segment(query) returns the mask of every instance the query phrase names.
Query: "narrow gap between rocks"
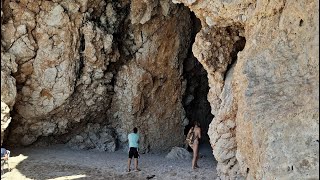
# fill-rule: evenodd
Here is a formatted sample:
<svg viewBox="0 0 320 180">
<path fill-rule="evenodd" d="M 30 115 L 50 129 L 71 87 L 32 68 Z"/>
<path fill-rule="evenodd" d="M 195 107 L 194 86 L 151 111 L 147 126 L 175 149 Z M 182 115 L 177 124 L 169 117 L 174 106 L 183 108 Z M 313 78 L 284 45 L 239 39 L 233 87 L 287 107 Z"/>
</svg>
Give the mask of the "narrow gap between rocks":
<svg viewBox="0 0 320 180">
<path fill-rule="evenodd" d="M 183 76 L 187 81 L 187 85 L 185 94 L 183 98 L 183 104 L 189 123 L 185 128 L 184 134 L 186 135 L 191 127 L 192 127 L 195 121 L 199 122 L 201 126 L 202 132 L 201 144 L 205 144 L 209 145 L 209 138 L 207 133 L 208 131 L 209 125 L 214 116 L 211 113 L 211 108 L 209 103 L 207 99 L 207 95 L 209 90 L 208 82 L 207 73 L 201 64 L 194 56 L 192 52 L 192 45 L 195 41 L 196 34 L 200 31 L 201 27 L 201 23 L 199 19 L 195 15 L 192 11 L 191 14 L 192 26 L 191 37 L 191 41 L 188 53 L 188 57 L 184 60 L 184 69 Z M 188 150 L 191 151 L 191 149 L 189 146 Z"/>
</svg>

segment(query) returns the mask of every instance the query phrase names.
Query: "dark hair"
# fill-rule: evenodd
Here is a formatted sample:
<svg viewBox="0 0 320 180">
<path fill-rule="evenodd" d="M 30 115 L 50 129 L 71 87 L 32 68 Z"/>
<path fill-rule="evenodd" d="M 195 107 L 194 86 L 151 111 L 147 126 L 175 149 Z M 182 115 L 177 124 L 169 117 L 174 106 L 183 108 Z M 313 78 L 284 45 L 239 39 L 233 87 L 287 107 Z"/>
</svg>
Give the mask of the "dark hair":
<svg viewBox="0 0 320 180">
<path fill-rule="evenodd" d="M 196 124 L 199 128 L 200 127 L 200 123 L 198 121 L 194 121 L 194 127 Z"/>
<path fill-rule="evenodd" d="M 133 130 L 134 133 L 137 133 L 138 129 L 135 127 Z"/>
</svg>

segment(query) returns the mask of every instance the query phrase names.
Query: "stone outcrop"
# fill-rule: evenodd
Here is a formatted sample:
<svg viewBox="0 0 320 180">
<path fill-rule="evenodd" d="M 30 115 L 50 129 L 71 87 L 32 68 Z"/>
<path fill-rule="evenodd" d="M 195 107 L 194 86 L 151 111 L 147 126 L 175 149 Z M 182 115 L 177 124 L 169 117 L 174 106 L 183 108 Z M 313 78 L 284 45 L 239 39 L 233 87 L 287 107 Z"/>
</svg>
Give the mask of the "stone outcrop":
<svg viewBox="0 0 320 180">
<path fill-rule="evenodd" d="M 39 136 L 59 135 L 67 133 L 69 129 L 73 129 L 75 124 L 80 122 L 92 113 L 102 112 L 109 104 L 110 99 L 107 94 L 113 87 L 109 85 L 113 76 L 112 72 L 107 72 L 107 67 L 109 62 L 117 60 L 119 56 L 116 49 L 112 49 L 112 36 L 107 32 L 102 30 L 90 21 L 90 14 L 85 13 L 89 7 L 85 4 L 63 1 L 56 2 L 44 1 L 31 2 L 25 1 L 8 3 L 5 10 L 11 12 L 12 16 L 3 24 L 3 44 L 5 50 L 15 55 L 18 66 L 18 72 L 14 75 L 17 82 L 18 95 L 16 99 L 15 109 L 17 113 L 14 116 L 12 136 L 10 141 L 19 142 L 24 145 L 29 145 L 36 141 Z M 96 115 L 91 117 L 99 119 Z"/>
<path fill-rule="evenodd" d="M 116 149 L 116 139 L 114 130 L 109 128 L 106 126 L 101 127 L 100 124 L 96 123 L 97 124 L 88 123 L 86 129 L 80 133 L 72 137 L 72 138 L 68 143 L 69 146 L 74 149 L 96 149 L 100 151 L 114 152 Z"/>
<path fill-rule="evenodd" d="M 192 67 L 187 61 L 192 59 L 190 47 L 192 43 L 192 53 L 202 65 L 207 74 L 209 89 L 207 97 L 211 107 L 211 113 L 214 117 L 208 131 L 213 152 L 218 162 L 217 171 L 221 179 L 288 179 L 319 178 L 319 49 L 319 4 L 316 0 L 301 1 L 285 0 L 273 1 L 265 0 L 249 1 L 229 0 L 163 0 L 157 1 L 147 0 L 115 1 L 93 0 L 56 0 L 52 1 L 38 0 L 3 0 L 1 16 L 1 105 L 1 142 L 18 145 L 47 145 L 53 143 L 63 143 L 77 149 L 97 149 L 101 151 L 113 151 L 127 148 L 127 135 L 137 126 L 140 136 L 141 153 L 156 150 L 169 150 L 173 147 L 182 145 L 184 138 L 184 128 L 188 125 L 189 105 L 196 102 L 205 103 L 204 99 L 195 101 L 195 92 L 191 89 L 201 82 L 191 83 L 192 74 L 186 75 Z M 188 7 L 201 22 L 201 29 L 197 34 L 193 44 L 194 26 L 200 27 L 194 24 Z M 198 91 L 205 92 L 205 88 Z M 10 131 L 4 131 L 9 127 Z"/>
<path fill-rule="evenodd" d="M 166 158 L 171 159 L 176 159 L 174 160 L 182 159 L 191 160 L 192 158 L 192 154 L 185 149 L 186 148 L 177 147 L 173 147 L 170 152 L 166 155 Z"/>
<path fill-rule="evenodd" d="M 10 113 L 10 109 L 7 104 L 1 101 L 1 143 L 2 145 L 3 141 L 5 133 L 4 133 L 7 128 L 9 125 L 11 121 Z"/>
<path fill-rule="evenodd" d="M 5 135 L 5 131 L 9 125 L 11 121 L 10 112 L 10 110 L 12 110 L 16 100 L 17 92 L 16 84 L 16 80 L 12 75 L 12 74 L 17 72 L 17 70 L 16 57 L 12 53 L 8 52 L 5 51 L 3 46 L 1 44 L 1 145 L 2 145 Z M 1 21 L 3 20 L 3 16 L 1 14 Z"/>
<path fill-rule="evenodd" d="M 51 1 L 4 1 L 3 10 L 4 14 L 2 32 L 2 42 L 4 53 L 12 55 L 13 61 L 17 63 L 16 71 L 13 75 L 17 83 L 17 94 L 10 106 L 14 106 L 14 111 L 10 134 L 9 142 L 22 145 L 60 143 L 66 143 L 75 148 L 91 149 L 93 148 L 113 151 L 117 148 L 127 148 L 127 134 L 131 132 L 134 126 L 138 126 L 141 137 L 141 151 L 158 150 L 166 150 L 175 145 L 181 145 L 184 139 L 183 130 L 187 122 L 181 101 L 184 90 L 182 73 L 183 69 L 183 61 L 186 57 L 190 42 L 190 28 L 191 24 L 187 8 L 175 6 L 171 1 L 152 2 L 129 1 L 117 2 L 107 2 L 100 0 L 69 1 L 65 0 Z M 79 134 L 84 131 L 88 135 L 88 123 L 97 124 L 102 128 L 111 129 L 115 132 L 112 141 L 116 147 L 105 147 L 105 142 L 99 141 L 90 145 L 84 145 L 88 136 Z M 98 134 L 105 131 L 101 129 L 92 133 Z M 7 91 L 11 93 L 16 91 Z"/>
<path fill-rule="evenodd" d="M 318 60 L 319 56 L 319 34 L 319 4 L 315 1 L 296 2 L 292 1 L 200 1 L 174 0 L 173 3 L 183 3 L 191 9 L 202 22 L 202 30 L 198 33 L 192 51 L 208 72 L 210 90 L 208 96 L 211 106 L 212 112 L 215 116 L 208 132 L 213 151 L 218 163 L 218 172 L 221 179 L 266 179 L 282 178 L 287 179 L 318 178 L 319 142 L 318 136 L 319 112 L 319 87 L 319 64 Z M 244 50 L 238 53 L 238 59 L 234 64 L 234 70 L 228 70 L 228 64 L 232 63 L 230 56 L 232 48 L 242 36 L 246 42 Z"/>
<path fill-rule="evenodd" d="M 15 99 L 17 95 L 16 84 L 16 79 L 11 75 L 17 71 L 17 65 L 15 62 L 15 57 L 13 54 L 9 53 L 3 52 L 3 47 L 1 47 L 1 101 L 3 101 L 5 103 L 12 109 L 14 104 L 15 104 Z"/>
<path fill-rule="evenodd" d="M 168 15 L 164 20 L 162 15 L 157 16 L 147 22 L 143 25 L 133 25 L 132 29 L 133 41 L 137 46 L 132 45 L 128 47 L 130 52 L 136 52 L 132 60 L 121 68 L 116 77 L 117 81 L 114 88 L 115 93 L 109 114 L 113 118 L 113 122 L 119 137 L 120 145 L 127 147 L 127 134 L 132 132 L 133 127 L 137 127 L 141 137 L 140 145 L 143 152 L 152 149 L 167 149 L 175 145 L 182 145 L 184 138 L 183 132 L 184 128 L 183 122 L 185 117 L 182 105 L 182 93 L 184 90 L 182 84 L 183 59 L 186 57 L 188 41 L 190 23 L 188 10 L 177 8 L 171 11 L 175 16 Z"/>
</svg>

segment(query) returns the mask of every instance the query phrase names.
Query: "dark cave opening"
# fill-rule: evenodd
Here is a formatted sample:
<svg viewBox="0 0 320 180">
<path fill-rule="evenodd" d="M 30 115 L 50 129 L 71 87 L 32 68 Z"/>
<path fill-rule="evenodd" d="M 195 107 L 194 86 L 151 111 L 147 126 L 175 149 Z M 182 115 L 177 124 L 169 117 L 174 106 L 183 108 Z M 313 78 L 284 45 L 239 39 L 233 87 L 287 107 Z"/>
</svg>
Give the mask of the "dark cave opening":
<svg viewBox="0 0 320 180">
<path fill-rule="evenodd" d="M 184 69 L 183 74 L 185 80 L 187 81 L 186 88 L 183 98 L 183 106 L 186 113 L 186 116 L 189 121 L 188 125 L 185 127 L 184 132 L 185 136 L 193 125 L 196 120 L 200 123 L 202 137 L 199 144 L 210 145 L 210 139 L 208 135 L 209 126 L 215 115 L 211 114 L 211 107 L 207 97 L 209 90 L 209 86 L 208 82 L 207 71 L 203 67 L 201 63 L 195 58 L 192 52 L 192 45 L 195 41 L 196 34 L 200 31 L 201 27 L 201 22 L 192 11 L 190 14 L 193 26 L 191 32 L 191 44 L 189 48 L 188 55 L 183 64 Z M 238 52 L 243 50 L 245 46 L 246 42 L 245 37 L 238 35 L 238 40 L 234 44 L 229 56 L 231 59 L 224 74 L 225 78 L 232 67 L 234 67 L 237 61 L 237 56 Z M 238 30 L 226 27 L 226 31 L 230 34 L 234 31 L 239 34 Z M 192 151 L 190 147 L 188 147 L 188 151 Z"/>
<path fill-rule="evenodd" d="M 183 104 L 189 123 L 185 128 L 184 133 L 186 135 L 191 127 L 192 127 L 195 121 L 198 121 L 200 124 L 202 132 L 202 137 L 200 143 L 203 144 L 209 144 L 209 137 L 207 133 L 208 131 L 209 125 L 214 117 L 211 113 L 211 108 L 209 103 L 207 99 L 207 95 L 209 90 L 208 82 L 207 73 L 201 64 L 194 56 L 192 52 L 192 44 L 194 43 L 196 34 L 200 31 L 201 27 L 201 23 L 199 19 L 195 15 L 192 11 L 190 14 L 193 26 L 191 32 L 191 41 L 187 57 L 184 62 L 184 70 L 183 74 L 184 78 L 187 82 L 186 90 L 183 99 Z"/>
</svg>

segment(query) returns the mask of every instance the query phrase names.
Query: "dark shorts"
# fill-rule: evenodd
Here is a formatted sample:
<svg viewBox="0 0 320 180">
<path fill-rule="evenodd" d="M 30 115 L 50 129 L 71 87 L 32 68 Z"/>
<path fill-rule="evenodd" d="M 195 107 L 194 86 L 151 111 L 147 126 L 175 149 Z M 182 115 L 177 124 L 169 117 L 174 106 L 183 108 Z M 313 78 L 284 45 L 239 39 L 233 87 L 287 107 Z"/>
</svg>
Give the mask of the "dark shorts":
<svg viewBox="0 0 320 180">
<path fill-rule="evenodd" d="M 131 147 L 130 146 L 129 155 L 130 160 L 132 157 L 137 158 L 138 158 L 139 155 L 138 152 L 137 148 Z"/>
</svg>

